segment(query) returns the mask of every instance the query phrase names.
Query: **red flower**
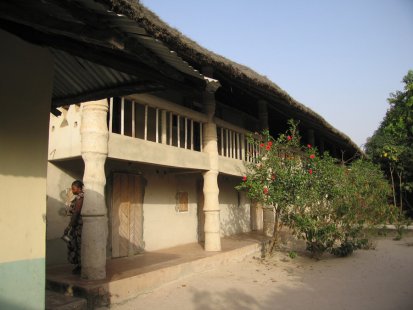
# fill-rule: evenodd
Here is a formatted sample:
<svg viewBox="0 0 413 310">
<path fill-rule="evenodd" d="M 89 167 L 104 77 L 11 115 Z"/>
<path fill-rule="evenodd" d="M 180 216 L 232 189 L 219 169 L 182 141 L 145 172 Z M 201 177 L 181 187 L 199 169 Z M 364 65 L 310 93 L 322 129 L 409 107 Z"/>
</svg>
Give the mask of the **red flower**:
<svg viewBox="0 0 413 310">
<path fill-rule="evenodd" d="M 247 181 L 247 176 L 243 176 L 242 179 L 244 182 Z"/>
<path fill-rule="evenodd" d="M 272 174 L 271 177 L 272 180 L 275 180 L 276 179 L 276 175 L 274 174 Z"/>
<path fill-rule="evenodd" d="M 260 147 L 263 148 L 265 144 L 263 142 L 262 144 L 261 142 Z"/>
<path fill-rule="evenodd" d="M 269 190 L 268 189 L 266 186 L 263 190 L 263 193 L 266 195 L 268 195 Z"/>
<path fill-rule="evenodd" d="M 313 170 L 312 169 L 308 169 L 310 170 L 308 171 L 311 176 L 313 174 Z"/>
<path fill-rule="evenodd" d="M 313 155 L 312 153 L 310 156 L 310 159 L 314 159 L 315 157 L 314 153 Z"/>
<path fill-rule="evenodd" d="M 287 140 L 289 141 L 293 138 L 291 136 L 287 136 Z"/>
<path fill-rule="evenodd" d="M 266 148 L 266 150 L 270 150 L 271 149 L 271 145 L 267 145 Z"/>
<path fill-rule="evenodd" d="M 267 146 L 272 146 L 273 142 L 272 144 L 272 141 L 269 141 L 267 144 Z"/>
<path fill-rule="evenodd" d="M 311 144 L 308 144 L 307 147 L 310 148 L 312 147 Z"/>
</svg>

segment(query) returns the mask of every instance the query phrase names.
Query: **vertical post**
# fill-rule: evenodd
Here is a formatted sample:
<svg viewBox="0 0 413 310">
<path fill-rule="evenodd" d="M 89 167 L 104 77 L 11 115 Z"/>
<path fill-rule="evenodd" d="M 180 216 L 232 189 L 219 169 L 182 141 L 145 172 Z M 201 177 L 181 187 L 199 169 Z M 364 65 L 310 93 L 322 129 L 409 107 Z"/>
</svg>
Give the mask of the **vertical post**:
<svg viewBox="0 0 413 310">
<path fill-rule="evenodd" d="M 161 132 L 162 130 L 161 137 L 161 143 L 163 144 L 167 144 L 167 112 L 166 110 L 162 110 L 161 115 Z"/>
<path fill-rule="evenodd" d="M 173 137 L 173 116 L 172 112 L 169 112 L 169 121 L 170 119 L 169 124 L 169 145 L 171 145 L 172 147 Z"/>
<path fill-rule="evenodd" d="M 190 140 L 191 138 L 190 144 L 191 142 L 191 150 L 194 150 L 194 134 L 193 136 L 194 130 L 194 122 L 191 118 L 191 136 Z"/>
<path fill-rule="evenodd" d="M 240 146 L 240 134 L 238 133 L 236 133 L 236 139 L 237 149 L 236 147 L 237 151 L 237 155 L 236 158 L 239 159 L 240 159 L 241 155 L 240 156 L 241 151 Z"/>
<path fill-rule="evenodd" d="M 216 104 L 215 99 L 215 92 L 220 85 L 218 81 L 210 79 L 208 79 L 206 89 L 203 93 L 203 97 L 204 111 L 207 117 L 207 122 L 203 124 L 204 128 L 203 133 L 203 152 L 208 154 L 210 165 L 210 169 L 203 173 L 204 185 L 203 184 L 204 202 L 205 224 L 204 223 L 205 241 L 205 251 L 221 251 L 220 226 L 220 212 L 219 197 L 218 174 L 218 156 L 217 133 L 217 127 L 214 121 L 214 117 Z M 211 67 L 204 69 L 204 73 L 212 77 Z"/>
<path fill-rule="evenodd" d="M 230 157 L 229 154 L 229 142 L 228 129 L 225 129 L 226 137 L 226 157 Z"/>
<path fill-rule="evenodd" d="M 160 109 L 156 108 L 156 140 L 155 138 L 156 143 L 159 143 L 159 110 Z"/>
<path fill-rule="evenodd" d="M 245 161 L 245 135 L 243 134 L 241 134 L 241 160 Z"/>
<path fill-rule="evenodd" d="M 250 146 L 248 141 L 247 140 L 246 149 L 246 153 L 247 151 L 246 158 L 247 160 L 245 161 L 249 162 L 250 160 Z"/>
<path fill-rule="evenodd" d="M 187 149 L 187 145 L 188 133 L 188 127 L 187 122 L 188 124 L 188 120 L 185 116 L 184 121 L 185 122 L 184 129 L 184 136 L 185 140 L 184 144 L 184 148 Z"/>
<path fill-rule="evenodd" d="M 124 97 L 122 97 L 121 100 L 121 135 L 124 135 Z"/>
<path fill-rule="evenodd" d="M 223 133 L 224 129 L 222 126 L 220 129 L 221 146 L 221 156 L 224 156 L 224 137 Z"/>
<path fill-rule="evenodd" d="M 177 115 L 177 146 L 179 149 L 180 145 L 180 115 Z"/>
<path fill-rule="evenodd" d="M 144 140 L 147 140 L 147 136 L 148 122 L 148 105 L 145 105 L 145 111 L 144 126 Z"/>
<path fill-rule="evenodd" d="M 229 157 L 232 158 L 233 156 L 233 146 L 232 131 L 228 130 L 229 132 Z"/>
<path fill-rule="evenodd" d="M 106 121 L 107 117 L 108 105 L 107 100 L 87 102 L 83 104 L 81 128 L 81 152 L 85 167 L 83 180 L 85 185 L 85 196 L 82 211 L 83 224 L 81 250 L 82 277 L 88 279 L 95 280 L 106 278 L 106 246 L 108 229 L 107 224 L 107 214 L 104 194 L 104 190 L 106 182 L 104 167 L 108 152 L 108 130 Z"/>
<path fill-rule="evenodd" d="M 109 125 L 109 133 L 112 133 L 113 119 L 113 97 L 111 97 L 110 100 L 110 104 Z"/>
<path fill-rule="evenodd" d="M 135 101 L 133 101 L 131 102 L 132 106 L 132 137 L 134 138 L 136 137 L 135 128 Z"/>
</svg>

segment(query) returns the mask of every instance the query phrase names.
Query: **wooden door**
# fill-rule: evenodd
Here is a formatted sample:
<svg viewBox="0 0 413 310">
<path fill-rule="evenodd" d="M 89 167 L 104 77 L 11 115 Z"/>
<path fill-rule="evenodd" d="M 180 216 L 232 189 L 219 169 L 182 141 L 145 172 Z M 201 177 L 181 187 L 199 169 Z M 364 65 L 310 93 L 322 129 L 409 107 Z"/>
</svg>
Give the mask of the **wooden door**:
<svg viewBox="0 0 413 310">
<path fill-rule="evenodd" d="M 131 256 L 142 252 L 144 248 L 143 235 L 143 197 L 144 189 L 143 178 L 139 175 L 117 173 L 113 173 L 113 180 L 112 198 L 111 227 L 112 251 L 112 257 L 120 257 Z"/>
</svg>

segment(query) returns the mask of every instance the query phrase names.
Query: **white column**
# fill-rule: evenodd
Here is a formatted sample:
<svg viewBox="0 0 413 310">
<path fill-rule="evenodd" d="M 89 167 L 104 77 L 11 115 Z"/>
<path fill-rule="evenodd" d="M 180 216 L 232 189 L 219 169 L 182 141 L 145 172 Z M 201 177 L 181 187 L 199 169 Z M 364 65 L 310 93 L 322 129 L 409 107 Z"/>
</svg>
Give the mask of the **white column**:
<svg viewBox="0 0 413 310">
<path fill-rule="evenodd" d="M 83 223 L 81 252 L 82 278 L 94 280 L 103 279 L 106 277 L 106 246 L 108 229 L 107 218 L 107 212 L 105 203 L 104 190 L 106 182 L 104 167 L 108 152 L 108 130 L 106 122 L 108 108 L 107 99 L 103 100 L 88 102 L 83 104 L 81 127 L 81 153 L 85 164 L 85 168 L 83 180 L 85 185 L 85 196 L 82 211 Z"/>
<path fill-rule="evenodd" d="M 204 199 L 204 204 L 205 222 L 204 226 L 205 238 L 205 251 L 221 251 L 220 228 L 220 209 L 218 195 L 219 197 L 218 176 L 218 155 L 217 132 L 217 127 L 213 119 L 215 112 L 215 92 L 220 85 L 218 81 L 210 79 L 208 79 L 208 84 L 206 89 L 203 94 L 203 98 L 204 110 L 209 120 L 203 125 L 203 147 L 202 151 L 209 155 L 210 169 L 203 174 L 204 183 L 203 187 Z"/>
<path fill-rule="evenodd" d="M 167 144 L 167 114 L 166 110 L 162 110 L 161 115 L 161 143 L 163 144 Z"/>
</svg>

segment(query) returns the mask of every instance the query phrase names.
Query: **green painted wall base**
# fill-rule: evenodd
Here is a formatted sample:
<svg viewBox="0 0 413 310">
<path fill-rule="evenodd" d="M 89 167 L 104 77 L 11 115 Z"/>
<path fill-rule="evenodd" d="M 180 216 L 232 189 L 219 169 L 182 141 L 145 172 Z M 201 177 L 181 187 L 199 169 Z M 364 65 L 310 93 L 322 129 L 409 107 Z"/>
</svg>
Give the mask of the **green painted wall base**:
<svg viewBox="0 0 413 310">
<path fill-rule="evenodd" d="M 45 305 L 45 260 L 44 258 L 38 259 L 19 261 L 4 263 L 0 263 L 0 309 L 14 310 L 18 310 L 22 309 L 27 310 L 39 310 L 44 309 Z"/>
</svg>

